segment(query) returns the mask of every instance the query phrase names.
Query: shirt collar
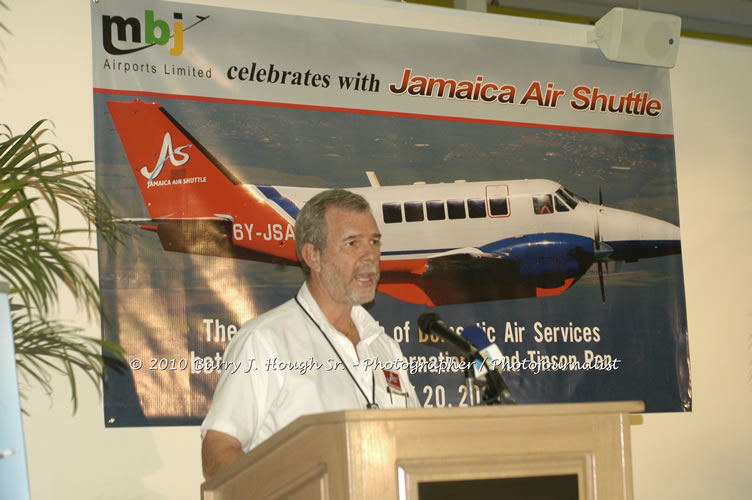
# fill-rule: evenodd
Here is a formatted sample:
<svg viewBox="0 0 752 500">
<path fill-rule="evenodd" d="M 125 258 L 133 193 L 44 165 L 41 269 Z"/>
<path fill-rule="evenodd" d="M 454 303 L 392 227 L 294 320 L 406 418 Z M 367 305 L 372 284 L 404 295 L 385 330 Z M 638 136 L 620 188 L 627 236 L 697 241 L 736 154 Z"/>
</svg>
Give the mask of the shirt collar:
<svg viewBox="0 0 752 500">
<path fill-rule="evenodd" d="M 359 305 L 351 308 L 351 317 L 356 326 L 362 342 L 371 343 L 381 331 L 381 327 L 363 307 Z M 343 336 L 328 320 L 307 287 L 307 283 L 304 282 L 297 295 L 298 300 L 318 323 L 329 332 L 335 332 Z"/>
</svg>

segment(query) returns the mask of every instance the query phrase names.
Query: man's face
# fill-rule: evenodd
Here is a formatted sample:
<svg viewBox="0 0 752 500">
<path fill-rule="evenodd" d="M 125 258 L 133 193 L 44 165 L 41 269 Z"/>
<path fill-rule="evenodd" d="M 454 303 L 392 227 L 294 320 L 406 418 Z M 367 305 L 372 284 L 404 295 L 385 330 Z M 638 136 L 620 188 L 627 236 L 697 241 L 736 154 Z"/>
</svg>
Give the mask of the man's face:
<svg viewBox="0 0 752 500">
<path fill-rule="evenodd" d="M 367 303 L 373 300 L 380 274 L 379 267 L 381 240 L 381 235 L 373 217 L 369 212 L 357 212 L 329 206 L 325 213 L 327 240 L 325 247 L 320 252 L 319 278 L 325 291 L 334 302 L 351 306 Z"/>
</svg>

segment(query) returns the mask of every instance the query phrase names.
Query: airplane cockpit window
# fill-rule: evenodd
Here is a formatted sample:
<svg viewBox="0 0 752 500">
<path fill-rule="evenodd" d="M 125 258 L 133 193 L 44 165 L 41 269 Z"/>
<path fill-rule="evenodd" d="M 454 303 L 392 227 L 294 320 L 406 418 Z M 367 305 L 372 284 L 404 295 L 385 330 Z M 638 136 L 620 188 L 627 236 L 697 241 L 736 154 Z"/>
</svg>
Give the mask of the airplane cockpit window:
<svg viewBox="0 0 752 500">
<path fill-rule="evenodd" d="M 396 202 L 386 203 L 382 204 L 383 218 L 385 223 L 398 223 L 402 222 L 402 215 L 401 204 Z"/>
<path fill-rule="evenodd" d="M 578 203 L 575 198 L 574 198 L 567 193 L 567 191 L 562 188 L 558 190 L 557 189 L 556 194 L 559 196 L 564 199 L 564 200 L 572 209 L 576 208 L 576 207 Z"/>
<path fill-rule="evenodd" d="M 468 207 L 469 218 L 481 218 L 486 217 L 485 199 L 467 199 Z"/>
<path fill-rule="evenodd" d="M 409 202 L 404 202 L 405 218 L 407 222 L 423 221 L 424 219 L 423 202 L 417 201 L 413 201 Z"/>
<path fill-rule="evenodd" d="M 446 218 L 444 204 L 444 200 L 430 200 L 426 202 L 427 220 L 443 220 Z"/>
<path fill-rule="evenodd" d="M 562 187 L 562 190 L 571 197 L 579 202 L 590 203 L 587 199 L 577 194 L 566 188 Z"/>
<path fill-rule="evenodd" d="M 491 216 L 505 216 L 509 215 L 509 210 L 507 200 L 507 198 L 489 198 L 489 205 Z"/>
<path fill-rule="evenodd" d="M 565 212 L 570 210 L 568 206 L 556 195 L 554 195 L 554 201 L 556 212 Z"/>
<path fill-rule="evenodd" d="M 466 217 L 465 212 L 465 200 L 447 200 L 447 206 L 449 219 L 461 219 Z"/>
<path fill-rule="evenodd" d="M 541 195 L 533 196 L 533 206 L 535 214 L 553 214 L 553 202 L 551 194 L 543 194 Z"/>
</svg>

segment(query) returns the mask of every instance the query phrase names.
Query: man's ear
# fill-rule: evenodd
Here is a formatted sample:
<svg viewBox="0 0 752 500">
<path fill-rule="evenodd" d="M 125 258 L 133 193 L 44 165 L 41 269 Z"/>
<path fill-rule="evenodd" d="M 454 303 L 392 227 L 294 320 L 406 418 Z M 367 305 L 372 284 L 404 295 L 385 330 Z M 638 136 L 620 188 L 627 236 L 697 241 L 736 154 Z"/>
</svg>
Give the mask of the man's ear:
<svg viewBox="0 0 752 500">
<path fill-rule="evenodd" d="M 316 249 L 312 243 L 305 243 L 302 248 L 302 256 L 305 262 L 311 270 L 320 271 L 320 253 L 318 249 Z"/>
</svg>

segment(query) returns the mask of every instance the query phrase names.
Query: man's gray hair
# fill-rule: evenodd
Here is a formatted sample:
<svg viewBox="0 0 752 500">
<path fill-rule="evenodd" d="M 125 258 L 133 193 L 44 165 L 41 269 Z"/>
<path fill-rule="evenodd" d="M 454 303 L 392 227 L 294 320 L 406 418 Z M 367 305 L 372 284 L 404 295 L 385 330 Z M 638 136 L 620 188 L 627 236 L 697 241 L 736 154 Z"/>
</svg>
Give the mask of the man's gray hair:
<svg viewBox="0 0 752 500">
<path fill-rule="evenodd" d="M 333 207 L 358 212 L 371 212 L 370 205 L 362 196 L 343 189 L 332 189 L 318 193 L 306 203 L 297 216 L 295 226 L 295 242 L 297 255 L 304 274 L 307 279 L 310 275 L 311 269 L 305 262 L 302 255 L 302 248 L 306 243 L 310 243 L 321 252 L 326 246 L 328 233 L 325 218 L 326 208 Z"/>
</svg>

